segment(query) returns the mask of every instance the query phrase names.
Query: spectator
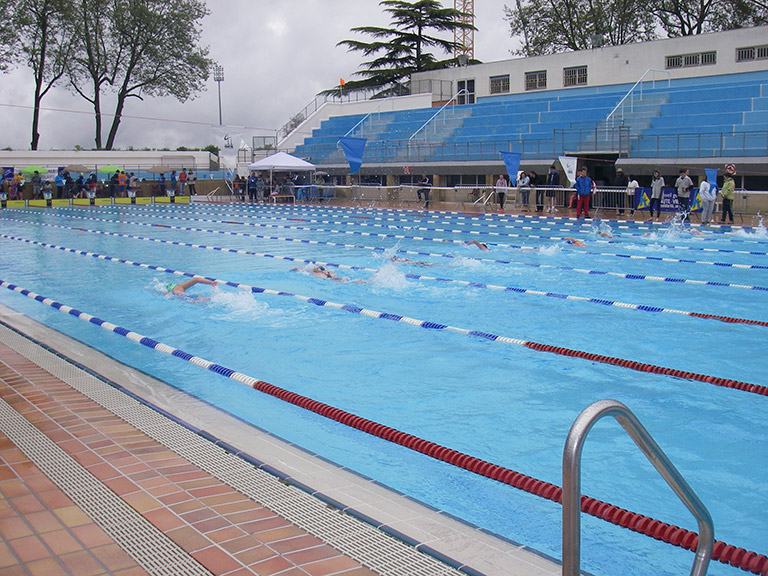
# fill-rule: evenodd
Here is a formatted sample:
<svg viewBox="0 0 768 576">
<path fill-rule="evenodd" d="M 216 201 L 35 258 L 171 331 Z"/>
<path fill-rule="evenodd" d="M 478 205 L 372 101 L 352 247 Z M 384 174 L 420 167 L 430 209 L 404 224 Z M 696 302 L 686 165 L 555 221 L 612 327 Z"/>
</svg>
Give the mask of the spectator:
<svg viewBox="0 0 768 576">
<path fill-rule="evenodd" d="M 657 217 L 660 218 L 660 212 L 663 189 L 665 186 L 665 181 L 658 170 L 654 170 L 651 185 L 650 211 L 651 221 L 655 221 Z M 654 205 L 656 206 L 656 218 L 653 217 Z"/>
<path fill-rule="evenodd" d="M 699 186 L 699 194 L 702 204 L 702 210 L 701 221 L 702 225 L 708 225 L 710 222 L 714 208 L 716 197 L 716 191 L 712 185 L 708 182 L 706 174 Z"/>
<path fill-rule="evenodd" d="M 586 218 L 590 218 L 589 211 L 589 199 L 592 188 L 592 180 L 588 175 L 586 167 L 582 167 L 579 171 L 579 175 L 574 184 L 577 194 L 577 212 L 576 216 L 578 219 L 583 211 Z"/>
<path fill-rule="evenodd" d="M 37 198 L 41 195 L 42 183 L 42 178 L 38 171 L 36 170 L 31 178 L 32 185 L 33 189 L 33 197 Z"/>
<path fill-rule="evenodd" d="M 624 214 L 624 209 L 625 205 L 624 198 L 625 194 L 624 191 L 615 191 L 611 193 L 613 206 L 618 209 L 618 214 Z M 616 171 L 616 177 L 614 183 L 614 187 L 625 190 L 629 184 L 629 178 L 624 173 L 622 168 L 618 168 Z"/>
<path fill-rule="evenodd" d="M 516 183 L 517 187 L 520 192 L 522 200 L 522 205 L 521 212 L 529 212 L 528 208 L 530 197 L 530 179 L 528 175 L 523 171 L 519 176 Z"/>
<path fill-rule="evenodd" d="M 730 219 L 730 223 L 734 224 L 734 218 L 732 208 L 735 195 L 735 182 L 733 179 L 733 175 L 735 175 L 735 170 L 729 166 L 726 170 L 723 186 L 720 193 L 721 193 L 723 200 L 721 224 L 726 224 L 726 215 L 728 215 Z"/>
<path fill-rule="evenodd" d="M 191 169 L 187 175 L 187 182 L 188 190 L 190 195 L 196 195 L 196 183 L 197 177 Z"/>
<path fill-rule="evenodd" d="M 638 183 L 633 175 L 630 175 L 626 190 L 627 201 L 629 210 L 629 216 L 634 217 L 636 201 L 636 191 L 639 187 Z"/>
<path fill-rule="evenodd" d="M 546 192 L 547 202 L 547 212 L 552 213 L 557 212 L 556 205 L 556 197 L 557 191 L 554 189 L 560 186 L 560 176 L 554 164 L 549 168 L 549 172 L 547 175 L 546 185 L 548 188 Z"/>
<path fill-rule="evenodd" d="M 419 180 L 419 186 L 422 186 L 416 192 L 416 197 L 421 200 L 422 193 L 424 196 L 424 209 L 429 210 L 429 190 L 432 186 L 432 184 L 429 180 L 429 176 L 422 174 L 421 176 L 421 180 Z"/>
<path fill-rule="evenodd" d="M 180 195 L 184 195 L 187 182 L 187 178 L 188 176 L 186 171 L 183 167 L 178 178 Z"/>
<path fill-rule="evenodd" d="M 495 184 L 497 197 L 499 204 L 499 211 L 503 212 L 506 193 L 506 189 L 508 188 L 508 183 L 506 179 L 503 174 L 500 174 Z"/>
<path fill-rule="evenodd" d="M 65 191 L 65 187 L 66 181 L 63 171 L 58 171 L 56 176 L 54 180 L 56 187 L 56 195 L 57 199 L 61 199 Z"/>
<path fill-rule="evenodd" d="M 680 169 L 678 178 L 675 183 L 675 188 L 677 189 L 677 193 L 679 212 L 683 221 L 687 218 L 689 210 L 689 204 L 690 190 L 693 186 L 693 183 L 689 176 L 689 171 L 686 169 Z"/>
</svg>

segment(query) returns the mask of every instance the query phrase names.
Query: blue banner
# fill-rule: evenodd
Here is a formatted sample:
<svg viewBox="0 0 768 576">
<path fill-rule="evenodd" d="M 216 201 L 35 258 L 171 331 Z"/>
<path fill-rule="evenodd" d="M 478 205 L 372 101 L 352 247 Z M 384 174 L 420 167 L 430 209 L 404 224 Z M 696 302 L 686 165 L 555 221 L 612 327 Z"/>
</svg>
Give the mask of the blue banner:
<svg viewBox="0 0 768 576">
<path fill-rule="evenodd" d="M 712 189 L 716 190 L 718 189 L 717 182 L 717 177 L 718 169 L 705 168 L 707 180 L 710 184 Z"/>
<path fill-rule="evenodd" d="M 503 160 L 512 185 L 516 182 L 519 170 L 521 157 L 520 153 L 504 151 L 500 151 Z"/>
<path fill-rule="evenodd" d="M 346 157 L 350 166 L 350 173 L 354 174 L 361 168 L 365 148 L 367 141 L 365 138 L 343 137 L 339 139 Z"/>
</svg>

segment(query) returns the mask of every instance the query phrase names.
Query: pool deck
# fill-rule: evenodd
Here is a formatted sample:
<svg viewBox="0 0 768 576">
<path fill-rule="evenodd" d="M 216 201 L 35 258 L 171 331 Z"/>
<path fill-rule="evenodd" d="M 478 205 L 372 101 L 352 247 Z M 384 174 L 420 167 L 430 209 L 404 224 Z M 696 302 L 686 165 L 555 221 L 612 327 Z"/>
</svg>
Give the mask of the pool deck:
<svg viewBox="0 0 768 576">
<path fill-rule="evenodd" d="M 555 563 L 519 545 L 498 538 L 317 457 L 230 416 L 4 306 L 0 308 L 0 576 L 77 574 L 90 575 L 185 574 L 315 576 L 422 575 L 555 576 L 561 568 Z"/>
</svg>

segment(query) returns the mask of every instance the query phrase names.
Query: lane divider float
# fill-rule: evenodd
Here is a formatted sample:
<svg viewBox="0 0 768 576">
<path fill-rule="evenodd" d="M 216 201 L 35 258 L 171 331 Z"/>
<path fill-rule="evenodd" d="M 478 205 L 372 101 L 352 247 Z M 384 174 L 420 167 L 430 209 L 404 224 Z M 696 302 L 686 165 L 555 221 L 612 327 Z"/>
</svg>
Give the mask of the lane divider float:
<svg viewBox="0 0 768 576">
<path fill-rule="evenodd" d="M 178 358 L 263 393 L 347 426 L 478 475 L 503 483 L 533 495 L 562 504 L 562 488 L 558 486 L 472 456 L 323 403 L 247 375 L 176 348 L 15 285 L 0 279 L 1 286 L 52 308 L 149 348 Z M 584 513 L 630 530 L 690 551 L 695 551 L 699 536 L 693 532 L 582 494 L 581 509 Z M 757 574 L 768 574 L 768 556 L 716 540 L 711 559 Z"/>
<path fill-rule="evenodd" d="M 704 313 L 699 313 L 661 307 L 635 304 L 605 299 L 586 297 L 554 292 L 542 291 L 518 287 L 497 285 L 416 274 L 406 273 L 405 278 L 409 280 L 438 282 L 440 286 L 451 284 L 477 289 L 485 289 L 545 297 L 638 311 L 653 313 L 665 313 L 721 321 L 726 323 L 751 325 L 768 327 L 768 321 L 755 320 Z M 200 245 L 183 244 L 188 247 L 211 249 L 226 252 L 297 263 L 318 265 L 340 269 L 378 273 L 379 269 L 360 266 L 353 266 L 337 263 L 241 250 Z M 57 249 L 71 253 L 89 256 L 100 257 L 98 254 L 10 235 L 0 234 L 0 239 L 12 240 L 43 247 Z M 76 230 L 150 242 L 174 245 L 178 245 L 178 242 L 126 234 L 88 230 L 80 228 L 71 228 Z M 115 261 L 122 261 L 114 257 L 107 257 Z"/>
<path fill-rule="evenodd" d="M 323 228 L 317 228 L 302 226 L 271 224 L 252 222 L 237 222 L 236 224 L 250 227 L 295 230 L 384 238 L 391 238 L 433 242 L 464 243 L 464 240 L 455 240 L 422 236 L 409 236 L 401 234 L 390 234 Z M 411 227 L 415 230 L 435 232 L 439 233 L 481 235 L 495 237 L 524 238 L 553 241 L 564 241 L 567 237 L 553 236 L 529 235 L 495 232 L 467 231 L 439 228 Z M 748 251 L 673 245 L 665 248 L 680 250 L 694 250 L 708 252 L 746 255 L 755 256 L 768 256 L 767 252 Z M 153 215 L 152 217 L 161 219 L 221 224 L 222 220 L 217 220 L 205 218 L 195 218 L 184 216 Z M 633 256 L 637 259 L 647 259 L 640 255 L 624 255 L 608 252 L 580 251 L 580 253 L 610 257 L 624 257 L 628 258 Z M 534 250 L 535 248 L 526 246 L 497 243 L 493 245 L 503 248 L 512 248 L 526 250 Z M 621 241 L 603 240 L 591 240 L 603 244 L 621 244 Z M 694 264 L 698 261 L 686 259 L 675 262 Z M 362 222 L 355 227 L 370 226 Z M 331 222 L 331 224 L 346 224 L 343 222 Z M 85 209 L 73 209 L 81 212 Z M 768 265 L 759 268 L 768 269 Z"/>
<path fill-rule="evenodd" d="M 224 285 L 258 294 L 264 294 L 291 298 L 323 308 L 335 309 L 376 319 L 387 320 L 425 329 L 450 332 L 482 339 L 492 342 L 515 345 L 538 351 L 610 365 L 642 372 L 674 377 L 683 380 L 705 383 L 764 396 L 768 396 L 768 386 L 755 384 L 703 374 L 691 372 L 615 357 L 509 337 L 478 330 L 457 327 L 441 323 L 413 318 L 397 314 L 366 309 L 354 304 L 343 304 L 288 292 L 263 288 L 211 277 L 205 277 L 168 268 L 121 259 L 95 253 L 79 251 L 62 247 L 55 247 L 59 250 L 84 255 L 101 260 L 125 264 L 186 277 L 201 277 Z"/>
</svg>

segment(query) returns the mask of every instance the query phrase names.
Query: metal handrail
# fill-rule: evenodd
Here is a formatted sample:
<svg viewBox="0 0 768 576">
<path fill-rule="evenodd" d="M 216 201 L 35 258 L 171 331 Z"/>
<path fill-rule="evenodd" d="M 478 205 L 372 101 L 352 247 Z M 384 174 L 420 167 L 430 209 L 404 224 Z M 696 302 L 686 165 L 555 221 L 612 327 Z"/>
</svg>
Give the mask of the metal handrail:
<svg viewBox="0 0 768 576">
<path fill-rule="evenodd" d="M 663 73 L 667 75 L 667 86 L 671 86 L 671 74 L 669 71 L 649 68 L 643 73 L 640 78 L 630 89 L 627 93 L 607 116 L 605 120 L 606 123 L 611 120 L 614 115 L 621 107 L 623 111 L 623 105 L 627 98 L 631 98 L 632 107 L 634 103 L 634 92 L 638 85 L 640 86 L 640 98 L 642 101 L 643 82 L 645 78 L 649 73 L 653 73 L 652 81 L 655 88 L 655 81 L 656 83 L 655 74 L 657 72 Z"/>
<path fill-rule="evenodd" d="M 579 576 L 580 570 L 581 459 L 582 451 L 587 434 L 598 420 L 606 416 L 614 417 L 698 521 L 699 535 L 695 558 L 690 574 L 696 576 L 706 575 L 714 544 L 714 529 L 712 519 L 707 509 L 669 459 L 632 412 L 623 404 L 617 401 L 606 399 L 594 403 L 581 412 L 572 425 L 566 440 L 563 456 L 563 487 L 562 491 L 563 521 L 562 543 L 563 547 L 563 576 Z"/>
<path fill-rule="evenodd" d="M 412 134 L 408 140 L 409 142 L 412 141 L 415 136 L 425 128 L 451 104 L 455 100 L 461 95 L 469 96 L 469 92 L 465 89 L 461 89 L 433 115 L 418 129 Z"/>
<path fill-rule="evenodd" d="M 373 114 L 380 111 L 381 106 L 385 103 L 391 102 L 391 97 L 383 100 L 373 109 L 367 114 L 353 127 L 345 134 L 342 138 L 346 137 L 353 133 L 360 126 Z"/>
</svg>

